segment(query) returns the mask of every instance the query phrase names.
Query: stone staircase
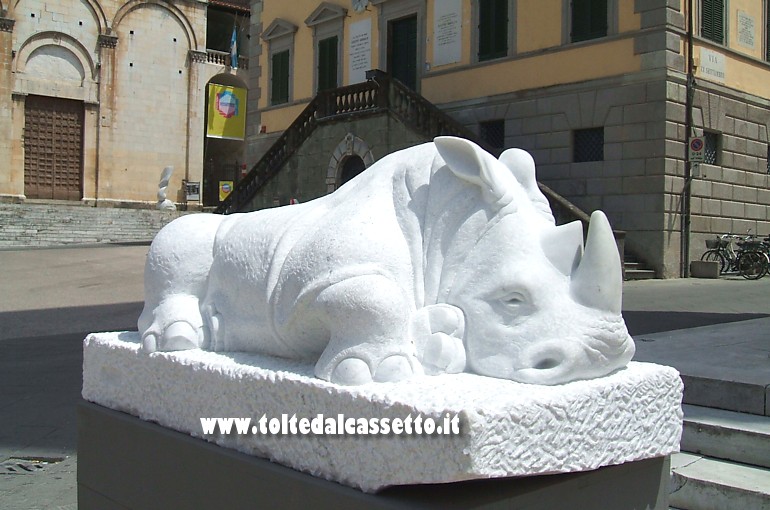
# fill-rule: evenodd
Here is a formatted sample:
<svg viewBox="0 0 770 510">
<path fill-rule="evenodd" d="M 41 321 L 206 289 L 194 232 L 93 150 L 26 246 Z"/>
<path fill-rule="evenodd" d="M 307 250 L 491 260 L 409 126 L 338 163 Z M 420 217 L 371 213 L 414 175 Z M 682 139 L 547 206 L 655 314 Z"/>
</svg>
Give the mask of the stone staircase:
<svg viewBox="0 0 770 510">
<path fill-rule="evenodd" d="M 684 427 L 681 445 L 682 452 L 672 456 L 671 492 L 669 502 L 672 508 L 683 510 L 706 510 L 719 509 L 762 510 L 770 509 L 770 417 L 684 404 Z"/>
<path fill-rule="evenodd" d="M 39 247 L 78 244 L 150 242 L 163 225 L 180 216 L 188 213 L 177 211 L 160 211 L 152 209 L 96 208 L 70 202 L 50 201 L 32 202 L 28 201 L 22 204 L 0 203 L 0 248 L 27 247 Z"/>
<path fill-rule="evenodd" d="M 656 274 L 654 270 L 650 269 L 645 263 L 641 262 L 630 253 L 627 250 L 624 255 L 624 280 L 643 280 L 656 278 Z"/>
</svg>

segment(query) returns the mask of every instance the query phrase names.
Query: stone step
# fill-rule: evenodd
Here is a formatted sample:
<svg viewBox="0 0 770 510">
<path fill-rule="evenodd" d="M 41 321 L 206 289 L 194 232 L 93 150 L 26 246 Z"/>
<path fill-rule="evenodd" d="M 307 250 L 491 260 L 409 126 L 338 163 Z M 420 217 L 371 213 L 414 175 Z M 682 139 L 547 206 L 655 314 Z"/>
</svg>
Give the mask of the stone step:
<svg viewBox="0 0 770 510">
<path fill-rule="evenodd" d="M 672 507 L 683 510 L 716 510 L 729 509 L 752 510 L 770 510 L 770 469 L 752 466 L 686 453 L 673 454 L 671 461 L 672 465 L 671 492 L 668 502 Z"/>
<path fill-rule="evenodd" d="M 652 279 L 656 278 L 655 270 L 641 269 L 625 269 L 624 276 L 626 280 L 637 280 Z"/>
<path fill-rule="evenodd" d="M 149 242 L 164 225 L 187 212 L 175 211 L 160 211 L 152 209 L 108 208 L 103 207 L 95 208 L 76 203 L 42 201 L 18 204 L 0 204 L 0 246 L 4 249 L 27 246 L 54 246 L 70 244 L 87 244 L 109 242 Z"/>
<path fill-rule="evenodd" d="M 684 415 L 684 425 L 681 446 L 681 451 L 763 467 L 770 468 L 770 417 L 754 415 L 691 405 L 683 405 Z"/>
</svg>

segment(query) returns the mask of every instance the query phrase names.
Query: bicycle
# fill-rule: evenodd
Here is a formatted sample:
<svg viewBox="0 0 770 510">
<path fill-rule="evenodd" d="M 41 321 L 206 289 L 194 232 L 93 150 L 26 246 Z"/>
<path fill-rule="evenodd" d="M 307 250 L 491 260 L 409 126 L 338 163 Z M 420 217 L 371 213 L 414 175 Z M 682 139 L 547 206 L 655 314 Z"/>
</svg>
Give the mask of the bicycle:
<svg viewBox="0 0 770 510">
<path fill-rule="evenodd" d="M 761 278 L 770 271 L 770 237 L 764 241 L 758 240 L 754 236 L 747 233 L 746 237 L 733 234 L 726 234 L 718 235 L 716 239 L 706 240 L 707 251 L 702 255 L 701 260 L 719 262 L 720 274 L 731 272 L 736 272 L 744 278 L 753 280 Z M 733 240 L 738 246 L 738 250 L 733 249 Z"/>
<path fill-rule="evenodd" d="M 710 261 L 719 263 L 719 273 L 722 274 L 729 272 L 738 270 L 737 264 L 738 254 L 733 247 L 733 241 L 741 239 L 741 236 L 733 234 L 718 235 L 716 239 L 707 239 L 705 242 L 707 250 L 701 257 L 701 261 Z"/>
<path fill-rule="evenodd" d="M 737 263 L 739 275 L 747 279 L 756 280 L 761 278 L 770 272 L 770 245 L 767 240 L 759 240 L 754 236 L 739 243 L 740 251 Z"/>
</svg>

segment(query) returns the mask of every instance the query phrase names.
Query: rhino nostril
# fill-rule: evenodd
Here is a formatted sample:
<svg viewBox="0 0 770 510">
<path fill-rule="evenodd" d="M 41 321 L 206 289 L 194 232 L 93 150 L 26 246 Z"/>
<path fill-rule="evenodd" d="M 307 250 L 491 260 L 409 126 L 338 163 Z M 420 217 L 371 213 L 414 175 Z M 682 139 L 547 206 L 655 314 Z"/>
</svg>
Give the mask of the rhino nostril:
<svg viewBox="0 0 770 510">
<path fill-rule="evenodd" d="M 543 370 L 551 369 L 556 367 L 561 363 L 557 359 L 553 358 L 545 358 L 533 366 L 534 369 Z"/>
</svg>

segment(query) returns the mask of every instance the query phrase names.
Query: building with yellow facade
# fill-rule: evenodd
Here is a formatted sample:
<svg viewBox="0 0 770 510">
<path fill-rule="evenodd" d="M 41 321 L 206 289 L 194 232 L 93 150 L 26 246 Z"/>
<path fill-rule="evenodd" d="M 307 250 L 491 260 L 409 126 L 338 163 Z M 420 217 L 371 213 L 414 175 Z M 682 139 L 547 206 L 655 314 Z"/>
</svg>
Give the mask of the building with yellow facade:
<svg viewBox="0 0 770 510">
<path fill-rule="evenodd" d="M 616 229 L 627 231 L 625 250 L 651 266 L 661 278 L 684 274 L 689 260 L 698 259 L 705 248 L 704 240 L 724 232 L 769 234 L 768 127 L 770 123 L 769 6 L 766 0 L 341 0 L 329 2 L 265 0 L 252 2 L 252 14 L 260 18 L 252 35 L 261 45 L 251 63 L 255 86 L 251 92 L 261 130 L 248 138 L 255 159 L 259 158 L 323 90 L 366 82 L 368 69 L 382 69 L 470 130 L 494 150 L 518 146 L 533 153 L 540 181 L 585 211 L 604 209 Z M 291 187 L 274 186 L 265 201 L 280 204 L 312 198 L 338 187 L 348 154 L 357 155 L 366 167 L 387 152 L 380 135 L 367 134 L 362 124 L 350 124 L 337 134 L 342 149 L 328 156 L 330 170 L 322 175 L 327 187 L 303 188 L 302 169 L 270 174 L 275 181 L 292 180 Z M 704 163 L 688 162 L 688 134 L 702 140 Z"/>
</svg>

